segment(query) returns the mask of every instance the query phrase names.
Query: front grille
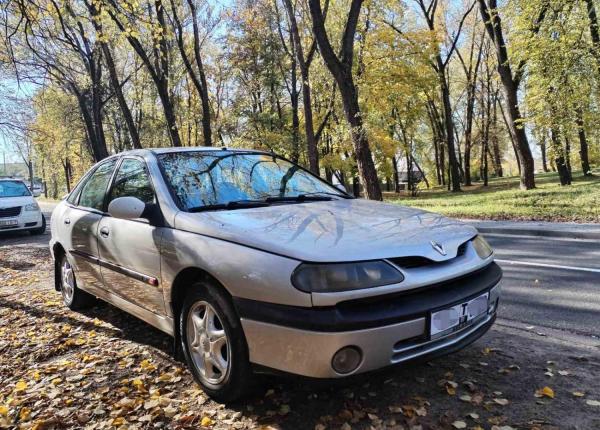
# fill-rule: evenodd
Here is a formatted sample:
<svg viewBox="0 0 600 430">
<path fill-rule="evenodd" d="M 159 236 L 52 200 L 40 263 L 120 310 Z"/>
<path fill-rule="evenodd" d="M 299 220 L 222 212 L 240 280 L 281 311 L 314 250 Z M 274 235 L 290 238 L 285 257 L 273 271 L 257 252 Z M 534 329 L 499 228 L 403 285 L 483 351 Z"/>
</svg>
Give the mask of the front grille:
<svg viewBox="0 0 600 430">
<path fill-rule="evenodd" d="M 439 262 L 434 261 L 429 259 L 425 257 L 417 256 L 410 256 L 406 257 L 400 257 L 387 259 L 392 263 L 401 268 L 406 269 L 417 268 L 431 266 L 440 264 L 444 264 L 453 260 L 455 258 L 447 260 Z M 463 256 L 465 254 L 468 242 L 468 241 L 459 246 L 457 250 L 457 254 L 456 258 Z"/>
<path fill-rule="evenodd" d="M 0 208 L 0 218 L 14 217 L 18 216 L 21 212 L 21 206 L 16 206 L 18 207 Z"/>
</svg>

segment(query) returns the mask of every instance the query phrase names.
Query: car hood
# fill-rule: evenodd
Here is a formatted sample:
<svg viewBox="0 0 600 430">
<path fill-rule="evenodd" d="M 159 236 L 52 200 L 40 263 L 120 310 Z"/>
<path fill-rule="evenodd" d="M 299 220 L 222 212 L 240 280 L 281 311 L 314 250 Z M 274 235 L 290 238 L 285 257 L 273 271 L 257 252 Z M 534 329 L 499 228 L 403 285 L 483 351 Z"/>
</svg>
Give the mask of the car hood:
<svg viewBox="0 0 600 430">
<path fill-rule="evenodd" d="M 359 199 L 344 199 L 327 201 L 272 205 L 267 207 L 194 213 L 179 212 L 175 220 L 176 228 L 230 241 L 304 261 L 319 262 L 331 262 L 352 261 L 409 256 L 421 256 L 436 261 L 442 261 L 456 257 L 458 247 L 478 233 L 474 228 L 434 213 L 398 205 Z M 445 256 L 433 248 L 432 241 L 442 245 L 446 252 Z"/>
<path fill-rule="evenodd" d="M 23 206 L 34 202 L 34 198 L 31 196 L 22 196 L 18 197 L 0 197 L 0 209 L 19 206 Z"/>
</svg>

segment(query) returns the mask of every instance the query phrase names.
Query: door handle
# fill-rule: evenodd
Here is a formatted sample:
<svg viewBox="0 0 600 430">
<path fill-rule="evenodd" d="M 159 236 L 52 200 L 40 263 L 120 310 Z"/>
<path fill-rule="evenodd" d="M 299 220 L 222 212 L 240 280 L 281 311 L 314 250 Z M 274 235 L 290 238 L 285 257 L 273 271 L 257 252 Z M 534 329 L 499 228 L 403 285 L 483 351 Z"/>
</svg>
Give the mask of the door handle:
<svg viewBox="0 0 600 430">
<path fill-rule="evenodd" d="M 105 238 L 109 236 L 109 229 L 106 227 L 102 227 L 100 230 L 100 235 Z"/>
<path fill-rule="evenodd" d="M 69 225 L 71 222 L 69 218 L 65 218 L 67 219 L 64 219 L 64 224 L 65 224 Z"/>
</svg>

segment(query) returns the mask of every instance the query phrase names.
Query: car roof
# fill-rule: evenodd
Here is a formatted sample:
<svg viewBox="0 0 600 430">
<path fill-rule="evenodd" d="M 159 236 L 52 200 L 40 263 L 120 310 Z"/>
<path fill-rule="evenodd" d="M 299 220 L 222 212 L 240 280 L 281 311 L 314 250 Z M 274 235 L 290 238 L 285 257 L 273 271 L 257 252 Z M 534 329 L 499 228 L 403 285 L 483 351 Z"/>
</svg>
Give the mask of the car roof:
<svg viewBox="0 0 600 430">
<path fill-rule="evenodd" d="M 130 155 L 146 155 L 150 153 L 157 155 L 169 153 L 186 152 L 203 152 L 201 151 L 212 152 L 216 151 L 223 152 L 223 151 L 230 152 L 249 152 L 261 154 L 269 153 L 267 151 L 252 149 L 221 147 L 217 146 L 213 147 L 201 146 L 195 146 L 191 147 L 172 147 L 154 148 L 131 150 L 116 154 L 117 156 Z"/>
</svg>

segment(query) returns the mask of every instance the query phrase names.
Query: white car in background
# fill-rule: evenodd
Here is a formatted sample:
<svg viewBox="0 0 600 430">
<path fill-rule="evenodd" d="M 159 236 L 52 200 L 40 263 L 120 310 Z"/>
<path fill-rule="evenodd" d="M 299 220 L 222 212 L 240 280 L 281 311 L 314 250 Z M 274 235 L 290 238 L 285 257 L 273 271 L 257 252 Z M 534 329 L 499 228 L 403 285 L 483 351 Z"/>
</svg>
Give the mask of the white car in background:
<svg viewBox="0 0 600 430">
<path fill-rule="evenodd" d="M 0 233 L 6 231 L 29 230 L 33 235 L 44 234 L 46 227 L 46 222 L 41 212 L 39 205 L 24 182 L 18 179 L 0 179 Z"/>
</svg>

